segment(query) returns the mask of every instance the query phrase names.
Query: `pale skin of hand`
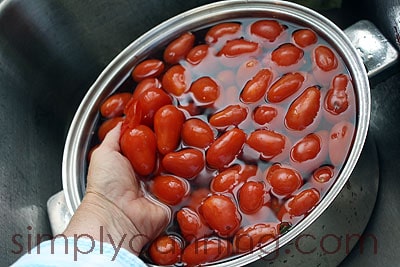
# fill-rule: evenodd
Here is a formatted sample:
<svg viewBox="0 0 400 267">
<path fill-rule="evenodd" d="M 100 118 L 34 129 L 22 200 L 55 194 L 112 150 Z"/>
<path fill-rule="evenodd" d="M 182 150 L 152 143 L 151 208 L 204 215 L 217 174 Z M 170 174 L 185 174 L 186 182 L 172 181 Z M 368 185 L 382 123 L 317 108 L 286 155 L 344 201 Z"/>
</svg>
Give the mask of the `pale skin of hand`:
<svg viewBox="0 0 400 267">
<path fill-rule="evenodd" d="M 121 128 L 121 124 L 119 124 L 108 133 L 102 143 L 92 154 L 89 166 L 87 179 L 88 181 L 86 192 L 81 204 L 78 208 L 64 232 L 65 236 L 84 235 L 88 235 L 96 240 L 100 240 L 99 229 L 103 228 L 103 241 L 108 242 L 116 246 L 120 245 L 124 248 L 133 253 L 138 255 L 145 244 L 159 235 L 168 223 L 171 215 L 169 208 L 145 196 L 136 177 L 129 160 L 120 153 L 119 139 Z"/>
</svg>

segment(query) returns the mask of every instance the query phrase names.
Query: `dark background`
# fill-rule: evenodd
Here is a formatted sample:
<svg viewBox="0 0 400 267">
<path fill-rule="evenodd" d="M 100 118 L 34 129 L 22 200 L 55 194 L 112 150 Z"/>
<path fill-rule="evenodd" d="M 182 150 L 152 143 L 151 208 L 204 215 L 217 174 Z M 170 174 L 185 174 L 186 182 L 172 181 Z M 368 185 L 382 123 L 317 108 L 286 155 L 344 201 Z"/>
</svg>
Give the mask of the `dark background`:
<svg viewBox="0 0 400 267">
<path fill-rule="evenodd" d="M 27 238 L 31 235 L 50 233 L 46 207 L 46 202 L 50 196 L 61 190 L 61 170 L 63 146 L 71 120 L 83 96 L 105 66 L 124 48 L 137 37 L 155 25 L 183 11 L 212 1 L 198 0 L 194 1 L 182 0 L 175 1 L 143 0 L 86 1 L 72 0 L 0 0 L 0 267 L 11 264 L 28 249 Z M 400 73 L 397 67 L 380 79 L 372 81 L 372 116 L 369 136 L 375 139 L 378 148 L 380 172 L 380 187 L 374 213 L 365 232 L 377 236 L 378 250 L 376 255 L 369 250 L 362 254 L 358 248 L 343 262 L 342 266 L 395 266 L 400 260 L 397 242 L 400 238 L 399 220 L 400 178 L 398 171 L 400 160 L 398 156 L 400 129 Z M 355 22 L 364 18 L 373 21 L 398 49 L 396 32 L 400 27 L 400 2 L 380 0 L 343 0 L 340 8 L 317 9 L 344 29 Z M 16 234 L 22 235 L 18 239 L 23 245 L 23 251 L 11 241 Z"/>
</svg>

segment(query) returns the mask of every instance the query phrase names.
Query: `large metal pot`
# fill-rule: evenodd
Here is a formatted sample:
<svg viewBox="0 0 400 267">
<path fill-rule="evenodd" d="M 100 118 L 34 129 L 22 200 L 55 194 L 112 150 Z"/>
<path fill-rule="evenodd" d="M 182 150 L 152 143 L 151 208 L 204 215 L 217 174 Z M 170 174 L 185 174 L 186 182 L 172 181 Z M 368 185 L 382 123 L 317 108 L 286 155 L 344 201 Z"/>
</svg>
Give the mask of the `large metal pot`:
<svg viewBox="0 0 400 267">
<path fill-rule="evenodd" d="M 96 124 L 99 118 L 98 110 L 102 102 L 117 89 L 121 82 L 125 80 L 134 66 L 152 52 L 153 49 L 169 42 L 180 33 L 222 20 L 240 18 L 248 16 L 255 17 L 272 17 L 295 22 L 313 29 L 330 43 L 338 52 L 345 61 L 354 80 L 357 102 L 357 110 L 356 133 L 352 149 L 339 177 L 326 195 L 313 211 L 290 231 L 275 242 L 269 244 L 263 248 L 221 264 L 221 266 L 240 266 L 254 262 L 294 240 L 317 219 L 337 197 L 348 180 L 360 156 L 367 136 L 370 114 L 370 97 L 368 76 L 362 61 L 357 51 L 343 31 L 327 19 L 318 13 L 302 6 L 285 1 L 279 2 L 271 0 L 255 0 L 249 1 L 235 0 L 218 2 L 191 10 L 172 18 L 149 31 L 133 42 L 125 49 L 109 64 L 89 90 L 80 105 L 72 122 L 65 145 L 62 172 L 64 194 L 69 211 L 72 215 L 79 205 L 85 192 L 86 156 Z"/>
</svg>

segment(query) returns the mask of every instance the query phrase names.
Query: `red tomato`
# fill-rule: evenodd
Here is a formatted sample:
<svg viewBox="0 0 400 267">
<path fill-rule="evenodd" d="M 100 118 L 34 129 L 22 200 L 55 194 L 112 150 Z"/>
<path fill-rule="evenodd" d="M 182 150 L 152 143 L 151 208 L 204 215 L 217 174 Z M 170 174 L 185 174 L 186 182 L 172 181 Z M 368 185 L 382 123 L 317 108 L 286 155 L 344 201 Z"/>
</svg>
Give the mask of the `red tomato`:
<svg viewBox="0 0 400 267">
<path fill-rule="evenodd" d="M 139 82 L 145 79 L 146 78 L 153 78 L 157 77 L 163 72 L 164 68 L 164 64 L 161 60 L 155 59 L 147 59 L 138 64 L 133 70 L 132 72 L 132 76 L 135 81 Z"/>
<path fill-rule="evenodd" d="M 346 111 L 349 105 L 348 94 L 347 96 L 346 90 L 348 82 L 348 78 L 347 76 L 343 74 L 338 74 L 340 75 L 335 76 L 332 83 L 332 87 L 329 89 L 325 98 L 325 109 L 330 113 L 334 115 L 338 115 Z"/>
<path fill-rule="evenodd" d="M 237 126 L 238 125 L 246 119 L 248 113 L 247 108 L 246 108 L 240 105 L 229 105 L 229 106 L 218 112 L 214 114 L 210 117 L 209 122 L 212 126 L 219 127 L 225 127 L 233 125 Z"/>
<path fill-rule="evenodd" d="M 282 66 L 289 66 L 297 63 L 302 58 L 304 54 L 303 50 L 290 43 L 286 43 L 281 45 L 276 49 L 272 52 L 271 57 L 272 61 L 274 61 L 277 65 Z"/>
<path fill-rule="evenodd" d="M 151 88 L 139 95 L 138 100 L 142 113 L 142 118 L 141 123 L 146 125 L 152 127 L 154 122 L 154 116 L 158 109 L 166 105 L 172 104 L 172 98 L 161 89 L 155 88 Z"/>
<path fill-rule="evenodd" d="M 170 43 L 166 48 L 163 55 L 164 61 L 170 64 L 175 64 L 177 63 L 187 55 L 192 48 L 195 40 L 195 36 L 192 33 L 188 32 L 183 34 L 179 37 Z"/>
<path fill-rule="evenodd" d="M 222 37 L 235 34 L 239 32 L 242 26 L 238 23 L 234 23 L 228 22 L 226 23 L 221 23 L 216 25 L 209 29 L 205 37 L 205 41 L 208 43 L 215 43 Z"/>
<path fill-rule="evenodd" d="M 217 54 L 217 56 L 224 56 L 229 58 L 234 57 L 236 57 L 244 54 L 256 52 L 259 48 L 259 44 L 255 42 L 250 41 L 243 39 L 233 39 L 235 40 L 230 40 L 226 42 L 226 43 L 223 47 Z"/>
<path fill-rule="evenodd" d="M 264 184 L 262 182 L 248 181 L 241 186 L 238 192 L 238 196 L 239 206 L 241 211 L 246 214 L 251 214 L 255 213 L 260 210 L 264 203 L 264 199 L 266 192 L 264 188 Z"/>
<path fill-rule="evenodd" d="M 297 30 L 292 34 L 294 42 L 299 46 L 303 48 L 304 48 L 311 45 L 316 43 L 318 39 L 317 35 L 312 30 L 308 29 L 299 29 L 301 30 Z"/>
<path fill-rule="evenodd" d="M 336 57 L 332 50 L 328 47 L 322 45 L 318 47 L 314 50 L 314 54 L 315 62 L 318 67 L 324 71 L 330 71 L 336 69 L 338 65 L 338 62 Z"/>
<path fill-rule="evenodd" d="M 274 164 L 268 169 L 267 173 L 266 178 L 268 182 L 273 188 L 273 192 L 278 195 L 285 196 L 289 195 L 295 192 L 303 184 L 303 180 L 300 174 L 294 169 L 287 167 L 283 167 L 279 164 Z"/>
<path fill-rule="evenodd" d="M 316 157 L 321 150 L 321 140 L 318 135 L 314 134 L 309 134 L 295 144 L 291 150 L 291 157 L 294 161 L 298 162 L 302 162 L 313 159 Z"/>
<path fill-rule="evenodd" d="M 174 151 L 178 146 L 180 142 L 181 131 L 185 118 L 184 114 L 179 109 L 172 105 L 167 105 L 162 107 L 155 113 L 154 120 L 154 130 L 156 135 L 157 141 L 157 146 L 158 150 L 161 154 L 165 154 Z"/>
<path fill-rule="evenodd" d="M 313 86 L 308 88 L 291 104 L 285 117 L 285 121 L 286 125 L 289 129 L 300 131 L 304 129 L 311 124 L 312 124 L 318 113 L 320 108 L 320 99 L 321 93 L 317 86 Z"/>
<path fill-rule="evenodd" d="M 282 34 L 282 32 L 287 28 L 275 20 L 258 20 L 251 25 L 250 29 L 251 33 L 266 39 L 271 42 L 275 41 L 278 36 Z"/>
<path fill-rule="evenodd" d="M 168 69 L 164 75 L 162 79 L 162 85 L 165 90 L 170 93 L 176 96 L 179 96 L 183 94 L 188 88 L 187 84 L 186 83 L 185 69 L 183 66 L 179 65 L 175 65 Z"/>
<path fill-rule="evenodd" d="M 152 130 L 148 127 L 144 125 L 138 125 L 137 127 L 128 130 L 122 133 L 120 141 L 121 149 L 122 153 L 126 156 L 132 165 L 135 172 L 140 175 L 144 176 L 148 175 L 152 173 L 155 167 L 156 159 L 156 140 L 155 135 Z"/>
<path fill-rule="evenodd" d="M 119 122 L 123 122 L 125 118 L 121 117 L 114 117 L 103 122 L 100 126 L 98 130 L 98 137 L 100 142 L 103 141 L 107 133 L 115 127 Z"/>
<path fill-rule="evenodd" d="M 182 262 L 188 266 L 199 266 L 205 264 L 209 262 L 213 262 L 227 257 L 232 254 L 232 246 L 230 242 L 226 240 L 219 238 L 215 237 L 206 238 L 200 239 L 188 245 L 184 250 L 182 256 Z"/>
<path fill-rule="evenodd" d="M 187 203 L 187 207 L 191 208 L 193 210 L 198 211 L 198 209 L 203 201 L 205 199 L 210 195 L 211 191 L 207 188 L 206 188 L 202 187 L 204 188 L 199 188 L 191 192 L 191 194 Z"/>
<path fill-rule="evenodd" d="M 165 155 L 162 160 L 162 164 L 166 170 L 173 174 L 185 178 L 193 178 L 201 172 L 205 165 L 203 153 L 200 150 L 188 148 L 189 149 L 185 149 L 175 152 L 171 152 Z"/>
<path fill-rule="evenodd" d="M 139 95 L 151 88 L 161 88 L 162 86 L 161 82 L 156 78 L 145 78 L 137 84 L 136 88 L 134 90 L 132 95 L 132 99 L 137 100 L 139 97 Z"/>
<path fill-rule="evenodd" d="M 253 117 L 254 121 L 257 123 L 261 125 L 271 122 L 278 114 L 276 108 L 264 105 L 258 107 L 254 110 Z"/>
<path fill-rule="evenodd" d="M 303 75 L 299 73 L 288 73 L 284 75 L 271 86 L 267 93 L 267 100 L 272 103 L 278 103 L 284 100 L 292 95 L 298 91 L 301 87 L 305 79 Z"/>
<path fill-rule="evenodd" d="M 186 57 L 186 61 L 193 65 L 197 65 L 206 57 L 208 53 L 209 45 L 205 44 L 201 44 L 194 47 L 190 50 Z"/>
<path fill-rule="evenodd" d="M 176 205 L 180 203 L 189 191 L 189 184 L 184 180 L 180 178 L 168 175 L 158 176 L 153 179 L 153 183 L 151 188 L 154 195 L 162 202 L 169 205 Z"/>
<path fill-rule="evenodd" d="M 215 140 L 208 150 L 206 156 L 206 160 L 208 164 L 211 168 L 222 169 L 227 167 L 237 156 L 241 150 L 246 139 L 246 134 L 241 130 L 237 128 L 233 128 L 225 133 L 221 136 Z"/>
<path fill-rule="evenodd" d="M 283 135 L 274 131 L 261 129 L 262 130 L 257 130 L 251 133 L 246 142 L 250 147 L 257 151 L 261 153 L 261 158 L 265 160 L 270 160 L 281 153 L 284 150 L 286 142 L 286 137 Z"/>
<path fill-rule="evenodd" d="M 321 183 L 325 183 L 327 182 L 334 177 L 334 170 L 333 166 L 329 165 L 325 165 L 320 167 L 314 171 L 312 176 L 315 181 Z"/>
<path fill-rule="evenodd" d="M 289 210 L 288 210 L 290 214 L 296 216 L 300 216 L 305 214 L 313 208 L 318 202 L 320 198 L 319 192 L 317 190 L 313 189 L 307 189 L 294 196 L 293 199 L 289 200 L 288 204 Z"/>
<path fill-rule="evenodd" d="M 150 246 L 149 250 L 149 254 L 151 259 L 155 264 L 162 265 L 173 265 L 179 262 L 181 258 L 182 250 L 182 242 L 175 236 L 170 235 L 168 236 L 161 236 L 154 240 Z"/>
<path fill-rule="evenodd" d="M 177 221 L 181 232 L 185 239 L 190 242 L 197 239 L 206 237 L 212 233 L 212 230 L 205 225 L 202 221 L 198 213 L 190 208 L 184 207 L 177 212 Z"/>
<path fill-rule="evenodd" d="M 212 130 L 209 125 L 200 119 L 193 118 L 184 122 L 181 133 L 182 139 L 185 144 L 196 147 L 201 148 L 205 148 L 209 146 L 214 140 L 214 134 Z"/>
<path fill-rule="evenodd" d="M 225 192 L 229 191 L 231 192 L 232 190 L 240 181 L 241 176 L 239 174 L 239 169 L 237 165 L 236 165 L 221 172 L 213 178 L 210 185 L 210 189 L 214 192 Z"/>
<path fill-rule="evenodd" d="M 242 253 L 247 252 L 252 250 L 259 245 L 264 244 L 268 242 L 273 240 L 278 235 L 277 231 L 276 226 L 270 224 L 262 223 L 258 223 L 258 224 L 247 226 L 239 230 L 235 235 L 233 240 L 233 244 L 236 252 Z"/>
<path fill-rule="evenodd" d="M 354 126 L 351 122 L 342 121 L 333 126 L 330 133 L 329 138 L 328 144 L 329 148 L 329 155 L 332 163 L 337 166 L 341 165 L 345 160 L 349 151 L 353 138 L 354 130 Z"/>
<path fill-rule="evenodd" d="M 232 200 L 232 199 L 224 195 L 212 195 L 205 199 L 199 209 L 200 213 L 203 217 L 208 225 L 221 237 L 228 237 L 233 236 L 240 226 L 241 220 L 240 214 L 237 209 L 236 204 Z"/>
<path fill-rule="evenodd" d="M 247 82 L 240 95 L 240 99 L 245 103 L 253 103 L 259 101 L 264 96 L 271 81 L 273 76 L 272 72 L 268 69 L 262 69 L 249 81 Z"/>
<path fill-rule="evenodd" d="M 201 103 L 212 103 L 218 98 L 220 94 L 220 90 L 219 86 L 212 78 L 208 77 L 202 77 L 194 81 L 190 87 L 190 90 L 193 94 L 196 100 L 200 102 Z"/>
<path fill-rule="evenodd" d="M 105 102 L 101 105 L 100 110 L 101 115 L 106 118 L 110 118 L 122 116 L 124 113 L 124 108 L 131 98 L 132 94 L 128 93 L 117 93 L 107 98 Z"/>
</svg>

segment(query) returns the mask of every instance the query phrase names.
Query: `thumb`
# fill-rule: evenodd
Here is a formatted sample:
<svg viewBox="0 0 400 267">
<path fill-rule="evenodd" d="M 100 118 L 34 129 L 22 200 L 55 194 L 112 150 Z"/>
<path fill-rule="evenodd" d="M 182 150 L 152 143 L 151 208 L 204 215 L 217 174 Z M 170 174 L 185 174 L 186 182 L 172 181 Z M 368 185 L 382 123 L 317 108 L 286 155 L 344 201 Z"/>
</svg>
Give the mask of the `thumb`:
<svg viewBox="0 0 400 267">
<path fill-rule="evenodd" d="M 121 128 L 122 122 L 120 122 L 111 130 L 107 133 L 102 143 L 101 143 L 99 148 L 101 148 L 108 151 L 120 151 L 120 147 L 119 143 Z"/>
</svg>

